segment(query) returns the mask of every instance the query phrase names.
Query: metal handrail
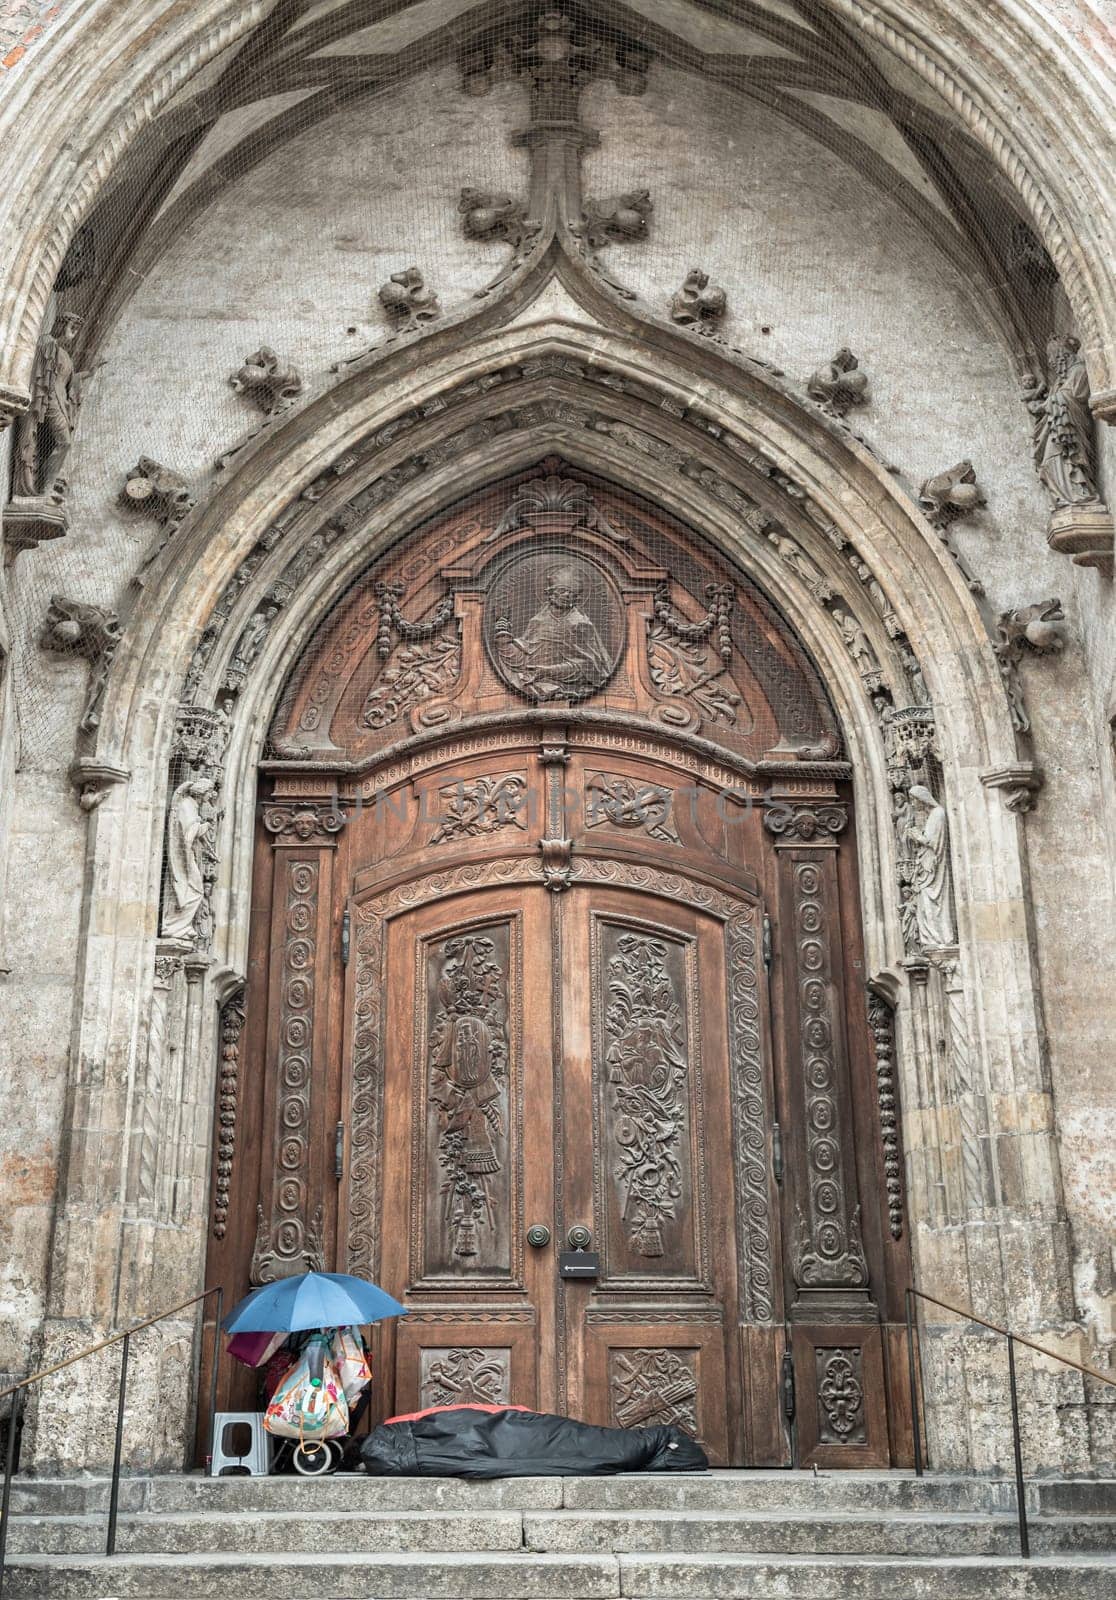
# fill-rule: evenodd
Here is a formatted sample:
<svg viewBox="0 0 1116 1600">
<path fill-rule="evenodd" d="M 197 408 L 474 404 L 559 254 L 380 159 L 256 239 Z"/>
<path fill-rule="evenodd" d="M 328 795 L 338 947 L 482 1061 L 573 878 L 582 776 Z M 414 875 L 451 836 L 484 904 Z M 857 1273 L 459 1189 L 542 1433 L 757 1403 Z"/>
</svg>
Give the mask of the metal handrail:
<svg viewBox="0 0 1116 1600">
<path fill-rule="evenodd" d="M 912 1302 L 916 1298 L 963 1318 L 1005 1338 L 1007 1345 L 1009 1392 L 1012 1423 L 1015 1486 L 1021 1557 L 1029 1560 L 1030 1552 L 1015 1360 L 1015 1346 L 1021 1345 L 1110 1386 L 1116 1388 L 1116 1378 L 1050 1349 L 976 1314 L 971 1309 L 956 1306 L 909 1285 L 905 1291 L 905 1305 L 915 1476 L 923 1477 L 923 1468 L 919 1400 L 919 1370 L 921 1363 L 921 1342 L 917 1359 L 915 1352 L 915 1322 Z"/>
<path fill-rule="evenodd" d="M 106 1544 L 106 1555 L 115 1556 L 127 1380 L 132 1336 L 216 1295 L 210 1386 L 210 1434 L 215 1426 L 217 1385 L 224 1286 L 215 1286 L 111 1336 L 58 1363 L 32 1374 L 0 1391 L 0 1401 L 11 1396 L 2 1496 L 0 1503 L 0 1597 L 3 1590 L 11 1492 L 17 1435 L 20 1430 L 25 1391 L 48 1378 L 118 1343 L 122 1345 Z"/>
</svg>

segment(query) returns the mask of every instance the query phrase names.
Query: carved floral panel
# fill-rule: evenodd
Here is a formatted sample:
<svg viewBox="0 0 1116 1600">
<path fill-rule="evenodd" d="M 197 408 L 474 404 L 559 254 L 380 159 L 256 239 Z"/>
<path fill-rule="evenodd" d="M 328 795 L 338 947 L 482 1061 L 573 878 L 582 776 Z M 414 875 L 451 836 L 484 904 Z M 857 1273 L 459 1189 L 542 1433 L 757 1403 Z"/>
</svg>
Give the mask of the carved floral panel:
<svg viewBox="0 0 1116 1600">
<path fill-rule="evenodd" d="M 862 1363 L 862 1353 L 859 1347 L 843 1348 L 819 1348 L 815 1349 L 819 1443 L 834 1445 L 862 1444 L 867 1442 Z"/>
</svg>

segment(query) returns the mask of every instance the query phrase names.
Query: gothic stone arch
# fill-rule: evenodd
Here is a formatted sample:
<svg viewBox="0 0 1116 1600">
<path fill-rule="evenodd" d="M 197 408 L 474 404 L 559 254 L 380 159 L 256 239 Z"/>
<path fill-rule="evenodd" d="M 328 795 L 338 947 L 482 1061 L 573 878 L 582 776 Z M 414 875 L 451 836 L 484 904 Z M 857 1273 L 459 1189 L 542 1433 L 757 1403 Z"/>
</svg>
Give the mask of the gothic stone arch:
<svg viewBox="0 0 1116 1600">
<path fill-rule="evenodd" d="M 94 759 L 131 775 L 92 812 L 85 984 L 103 1003 L 83 1008 L 75 1036 L 73 1100 L 83 1104 L 89 1136 L 73 1145 L 62 1201 L 46 1350 L 57 1348 L 76 1318 L 113 1320 L 152 1303 L 153 1284 L 137 1268 L 124 1271 L 117 1305 L 99 1306 L 76 1267 L 99 1239 L 116 1238 L 125 1263 L 156 1259 L 142 1244 L 159 1228 L 159 1291 L 196 1281 L 210 1224 L 208 1119 L 217 1075 L 217 1006 L 224 1004 L 225 1089 L 236 1074 L 235 999 L 246 968 L 255 776 L 278 691 L 322 613 L 381 549 L 463 492 L 557 452 L 577 468 L 611 477 L 701 528 L 764 587 L 817 661 L 836 709 L 855 779 L 867 970 L 878 997 L 897 1005 L 901 1100 L 924 1108 L 907 1146 L 912 1248 L 923 1282 L 957 1292 L 958 1246 L 984 1306 L 1003 1298 L 1005 1246 L 1048 1264 L 1055 1300 L 1035 1315 L 1066 1315 L 1060 1211 L 1028 1215 L 989 1153 L 996 1137 L 1039 1140 L 1056 1170 L 1024 913 L 1025 866 L 1019 820 L 979 778 L 1015 759 L 1006 699 L 991 649 L 967 590 L 941 543 L 856 440 L 806 411 L 759 376 L 718 381 L 715 353 L 662 350 L 654 372 L 635 338 L 543 323 L 498 337 L 479 334 L 466 356 L 434 347 L 420 383 L 382 367 L 353 376 L 244 453 L 237 471 L 162 556 L 113 666 Z M 949 812 L 959 943 L 925 953 L 904 942 L 891 776 L 910 761 L 936 763 Z M 160 944 L 157 925 L 166 810 L 174 761 L 220 770 L 224 816 L 216 835 L 209 950 Z M 162 1177 L 143 1162 L 167 1094 L 159 1078 L 161 1038 L 173 1026 L 183 1050 L 182 1119 Z M 928 1351 L 932 1382 L 928 1405 L 940 1461 L 971 1459 L 936 1373 L 956 1345 L 967 1362 L 982 1360 L 946 1329 Z M 1000 1127 L 991 1086 L 1034 1105 L 1039 1128 Z M 940 1032 L 950 1039 L 949 1069 L 939 1097 L 927 1097 L 929 1055 Z M 915 711 L 919 676 L 938 715 L 934 735 L 925 707 L 885 736 L 880 707 Z M 893 1071 L 888 1018 L 875 1011 L 881 1080 Z M 251 618 L 275 608 L 252 661 L 241 646 Z M 127 1181 L 121 1191 L 109 1131 L 125 1128 Z M 961 1146 L 952 1150 L 937 1127 L 960 1110 Z M 692 362 L 709 362 L 696 403 Z M 835 607 L 856 623 L 852 641 L 834 617 Z M 872 688 L 870 656 L 891 693 Z"/>
</svg>

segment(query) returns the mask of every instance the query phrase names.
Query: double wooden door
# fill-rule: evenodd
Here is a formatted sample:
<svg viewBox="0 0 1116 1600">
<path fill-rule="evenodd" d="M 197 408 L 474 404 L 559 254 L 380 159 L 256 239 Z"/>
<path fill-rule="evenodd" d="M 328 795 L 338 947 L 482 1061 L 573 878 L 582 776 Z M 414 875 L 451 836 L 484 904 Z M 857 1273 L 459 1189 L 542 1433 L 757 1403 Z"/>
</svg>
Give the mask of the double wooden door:
<svg viewBox="0 0 1116 1600">
<path fill-rule="evenodd" d="M 353 1162 L 341 1218 L 350 1263 L 369 1268 L 411 1311 L 382 1334 L 380 1401 L 385 1412 L 471 1401 L 517 1403 L 611 1425 L 674 1422 L 699 1437 L 715 1462 L 780 1458 L 777 1365 L 770 1336 L 748 1345 L 750 1307 L 770 1305 L 772 1233 L 766 1132 L 768 1095 L 758 977 L 759 906 L 706 890 L 707 909 L 686 901 L 686 880 L 659 883 L 636 869 L 647 888 L 579 881 L 557 895 L 537 881 L 493 885 L 437 898 L 389 917 L 373 902 L 355 908 L 357 941 L 378 923 L 371 950 L 382 963 L 382 1140 L 376 1162 Z M 361 1029 L 360 949 L 352 978 L 354 1029 Z M 366 1210 L 379 1216 L 376 1241 L 361 1235 Z M 359 1194 L 362 1183 L 379 1187 L 377 1200 Z"/>
</svg>

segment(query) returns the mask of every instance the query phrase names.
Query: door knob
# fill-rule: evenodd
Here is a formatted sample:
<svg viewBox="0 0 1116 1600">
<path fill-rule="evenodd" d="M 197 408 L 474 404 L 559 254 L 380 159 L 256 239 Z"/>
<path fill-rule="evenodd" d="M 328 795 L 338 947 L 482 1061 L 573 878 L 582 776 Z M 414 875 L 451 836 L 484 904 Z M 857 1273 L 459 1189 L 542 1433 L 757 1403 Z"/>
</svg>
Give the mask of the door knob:
<svg viewBox="0 0 1116 1600">
<path fill-rule="evenodd" d="M 551 1239 L 551 1230 L 545 1225 L 537 1224 L 529 1227 L 526 1234 L 527 1243 L 533 1248 L 538 1249 L 546 1248 Z"/>
<path fill-rule="evenodd" d="M 592 1235 L 590 1229 L 583 1225 L 575 1225 L 568 1231 L 567 1240 L 570 1249 L 574 1251 L 587 1251 L 592 1243 Z"/>
</svg>

